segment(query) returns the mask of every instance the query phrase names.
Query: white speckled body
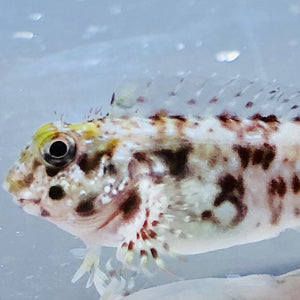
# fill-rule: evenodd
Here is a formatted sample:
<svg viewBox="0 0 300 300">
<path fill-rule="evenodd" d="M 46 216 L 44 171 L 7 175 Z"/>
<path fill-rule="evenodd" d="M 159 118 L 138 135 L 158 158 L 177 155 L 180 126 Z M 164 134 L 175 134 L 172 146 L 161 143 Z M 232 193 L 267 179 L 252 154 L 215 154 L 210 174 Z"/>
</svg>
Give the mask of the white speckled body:
<svg viewBox="0 0 300 300">
<path fill-rule="evenodd" d="M 32 143 L 22 152 L 20 159 L 9 171 L 5 185 L 25 211 L 49 220 L 70 233 L 81 238 L 90 249 L 106 246 L 118 247 L 117 258 L 127 266 L 139 264 L 144 269 L 149 259 L 153 259 L 160 267 L 165 268 L 159 254 L 194 254 L 274 237 L 287 228 L 298 228 L 300 221 L 300 165 L 299 161 L 300 145 L 298 138 L 300 134 L 300 123 L 297 117 L 288 121 L 281 120 L 273 114 L 263 115 L 257 113 L 242 119 L 226 111 L 213 117 L 201 117 L 190 114 L 173 115 L 161 110 L 149 116 L 136 115 L 128 116 L 108 115 L 100 119 L 78 124 L 69 124 L 61 122 L 46 124 L 35 133 Z M 97 263 L 86 260 L 86 268 L 93 270 L 93 276 L 98 276 L 93 266 Z M 187 103 L 193 106 L 197 101 L 191 98 Z M 80 269 L 76 279 L 85 272 Z M 215 103 L 218 98 L 212 98 L 210 102 Z M 145 101 L 139 96 L 138 102 Z"/>
</svg>

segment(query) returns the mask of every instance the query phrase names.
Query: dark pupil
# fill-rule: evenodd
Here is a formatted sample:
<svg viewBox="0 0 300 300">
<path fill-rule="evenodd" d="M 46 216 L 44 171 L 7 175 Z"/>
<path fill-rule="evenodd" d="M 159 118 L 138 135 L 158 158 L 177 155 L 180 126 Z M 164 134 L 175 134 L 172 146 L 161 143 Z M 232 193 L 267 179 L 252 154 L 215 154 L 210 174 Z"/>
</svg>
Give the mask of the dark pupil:
<svg viewBox="0 0 300 300">
<path fill-rule="evenodd" d="M 56 141 L 52 143 L 49 150 L 49 154 L 53 157 L 58 157 L 56 158 L 62 157 L 66 155 L 68 151 L 68 147 L 67 146 L 64 142 L 60 141 Z"/>
</svg>

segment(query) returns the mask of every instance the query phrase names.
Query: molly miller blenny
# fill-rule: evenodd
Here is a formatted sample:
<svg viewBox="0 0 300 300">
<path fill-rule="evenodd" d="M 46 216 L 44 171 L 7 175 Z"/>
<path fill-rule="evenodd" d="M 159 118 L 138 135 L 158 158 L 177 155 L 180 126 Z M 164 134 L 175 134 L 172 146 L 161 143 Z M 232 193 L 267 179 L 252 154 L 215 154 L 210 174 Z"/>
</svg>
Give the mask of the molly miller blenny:
<svg viewBox="0 0 300 300">
<path fill-rule="evenodd" d="M 14 199 L 25 211 L 54 223 L 58 226 L 81 239 L 89 250 L 83 263 L 73 279 L 76 280 L 86 272 L 91 272 L 90 285 L 93 281 L 102 294 L 109 277 L 98 269 L 98 250 L 103 246 L 117 247 L 117 259 L 127 267 L 136 266 L 146 270 L 150 260 L 155 261 L 159 267 L 164 268 L 162 255 L 185 255 L 199 253 L 274 237 L 287 228 L 299 228 L 300 220 L 300 122 L 296 114 L 291 120 L 284 120 L 273 114 L 254 113 L 245 118 L 232 113 L 229 104 L 227 109 L 210 116 L 198 116 L 192 113 L 173 114 L 156 106 L 156 112 L 146 117 L 136 112 L 129 115 L 117 116 L 111 114 L 99 119 L 77 124 L 70 124 L 59 121 L 42 126 L 33 136 L 32 141 L 21 154 L 20 158 L 10 170 L 5 181 L 5 188 L 14 195 Z M 252 111 L 260 91 L 252 92 L 250 83 L 243 88 L 235 87 L 231 100 L 227 94 L 225 100 L 238 102 L 248 91 L 248 98 L 243 100 L 243 109 Z M 224 89 L 213 97 L 205 99 L 200 87 L 193 98 L 182 99 L 182 105 L 192 108 L 201 100 L 205 105 L 218 107 L 218 102 L 224 93 Z M 274 106 L 287 100 L 279 95 L 279 91 L 266 91 L 267 99 Z M 134 99 L 140 104 L 150 100 L 142 94 Z M 166 96 L 170 101 L 181 90 L 170 91 Z M 297 109 L 296 105 L 289 105 L 287 111 Z"/>
</svg>

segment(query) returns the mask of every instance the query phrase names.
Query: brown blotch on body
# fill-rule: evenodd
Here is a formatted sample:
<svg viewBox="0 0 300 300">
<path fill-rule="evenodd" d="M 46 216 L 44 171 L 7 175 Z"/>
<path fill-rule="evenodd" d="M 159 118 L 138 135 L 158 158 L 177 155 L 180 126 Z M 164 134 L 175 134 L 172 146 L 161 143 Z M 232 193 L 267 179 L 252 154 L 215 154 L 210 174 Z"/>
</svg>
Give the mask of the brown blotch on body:
<svg viewBox="0 0 300 300">
<path fill-rule="evenodd" d="M 274 159 L 276 155 L 276 147 L 272 145 L 265 143 L 264 145 L 259 148 L 254 149 L 253 151 L 252 160 L 252 164 L 254 165 L 261 164 L 262 168 L 265 170 L 267 170 Z"/>
<path fill-rule="evenodd" d="M 166 149 L 159 150 L 154 152 L 154 154 L 160 157 L 166 164 L 169 168 L 170 174 L 180 179 L 184 177 L 188 171 L 188 165 L 187 167 L 188 157 L 189 153 L 193 150 L 191 146 L 186 146 L 180 148 L 176 150 Z"/>
<path fill-rule="evenodd" d="M 98 167 L 100 163 L 100 161 L 104 153 L 101 151 L 90 155 L 86 154 L 87 153 L 83 154 L 78 164 L 80 168 L 84 173 L 88 173 Z"/>
<path fill-rule="evenodd" d="M 296 175 L 294 175 L 292 179 L 292 189 L 295 194 L 299 193 L 300 189 L 300 181 L 298 176 Z"/>
<path fill-rule="evenodd" d="M 253 153 L 252 162 L 253 166 L 254 165 L 260 164 L 263 161 L 264 151 L 261 149 L 255 149 Z"/>
<path fill-rule="evenodd" d="M 271 213 L 271 224 L 276 224 L 279 222 L 283 206 L 282 201 L 283 196 L 284 196 L 287 191 L 286 184 L 281 176 L 276 179 L 272 179 L 269 184 L 268 187 L 268 195 L 269 193 L 268 203 L 270 207 Z M 275 197 L 279 195 L 279 198 Z"/>
<path fill-rule="evenodd" d="M 279 122 L 276 116 L 273 114 L 266 116 L 262 116 L 261 114 L 257 113 L 250 117 L 251 120 L 257 120 L 262 121 L 266 123 L 270 123 L 274 122 L 279 123 Z"/>
<path fill-rule="evenodd" d="M 123 214 L 123 218 L 128 219 L 129 219 L 136 214 L 139 208 L 141 203 L 141 199 L 137 191 L 136 190 L 132 190 L 129 194 L 126 200 L 121 204 L 119 208 L 122 212 Z"/>
<path fill-rule="evenodd" d="M 166 110 L 161 110 L 159 111 L 155 114 L 151 116 L 149 116 L 149 120 L 150 119 L 154 121 L 162 121 L 162 119 L 168 116 L 168 114 Z"/>
<path fill-rule="evenodd" d="M 213 214 L 211 210 L 206 210 L 202 212 L 201 216 L 202 220 L 210 220 L 213 216 Z"/>
<path fill-rule="evenodd" d="M 286 194 L 287 190 L 286 184 L 282 177 L 278 177 L 276 181 L 276 179 L 272 179 L 270 183 L 269 184 L 268 189 L 268 193 L 272 195 L 279 195 L 277 196 L 282 197 Z"/>
<path fill-rule="evenodd" d="M 264 170 L 267 170 L 269 167 L 271 163 L 274 159 L 276 154 L 276 150 L 275 146 L 270 145 L 266 143 L 265 143 L 263 147 L 265 153 L 264 154 L 264 159 L 262 163 L 262 166 Z"/>
<path fill-rule="evenodd" d="M 237 152 L 239 156 L 241 163 L 242 168 L 246 168 L 248 166 L 250 158 L 251 150 L 250 148 L 241 146 L 239 145 L 234 145 L 233 148 L 233 150 Z"/>
<path fill-rule="evenodd" d="M 79 158 L 78 163 L 79 166 L 83 172 L 87 174 L 88 173 L 93 170 L 94 170 L 99 166 L 101 159 L 104 155 L 110 158 L 111 158 L 118 143 L 118 139 L 112 139 L 107 142 L 107 143 L 104 150 L 95 152 L 96 153 L 91 154 L 85 153 Z"/>
<path fill-rule="evenodd" d="M 239 122 L 240 122 L 240 119 L 235 115 L 233 115 L 227 112 L 224 112 L 216 116 L 219 120 L 225 123 L 228 122 L 232 121 Z"/>
<path fill-rule="evenodd" d="M 95 212 L 95 203 L 96 196 L 93 195 L 81 201 L 77 207 L 76 208 L 76 212 L 81 216 L 86 217 L 94 214 Z"/>
<path fill-rule="evenodd" d="M 241 222 L 245 217 L 247 215 L 248 207 L 243 203 L 243 199 L 245 191 L 243 179 L 240 175 L 237 179 L 235 177 L 228 173 L 219 179 L 218 185 L 221 187 L 221 192 L 217 195 L 214 202 L 214 206 L 217 207 L 226 201 L 230 202 L 231 204 L 235 206 L 236 210 L 236 214 L 231 221 L 231 225 L 235 226 Z"/>
</svg>

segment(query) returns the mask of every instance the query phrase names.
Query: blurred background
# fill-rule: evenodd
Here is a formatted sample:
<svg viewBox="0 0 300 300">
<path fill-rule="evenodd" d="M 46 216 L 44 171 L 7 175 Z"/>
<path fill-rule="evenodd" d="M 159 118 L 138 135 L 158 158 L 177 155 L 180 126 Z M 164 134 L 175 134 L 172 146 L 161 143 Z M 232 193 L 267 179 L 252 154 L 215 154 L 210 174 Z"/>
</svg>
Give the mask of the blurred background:
<svg viewBox="0 0 300 300">
<path fill-rule="evenodd" d="M 0 5 L 0 128 L 1 135 L 0 154 L 0 179 L 2 183 L 10 165 L 14 162 L 33 133 L 41 124 L 58 119 L 62 116 L 65 121 L 79 122 L 85 119 L 91 109 L 101 108 L 104 113 L 108 110 L 111 94 L 127 79 L 138 79 L 142 77 L 154 77 L 158 74 L 170 76 L 192 72 L 205 78 L 215 73 L 228 78 L 239 75 L 250 80 L 257 79 L 268 82 L 275 80 L 284 86 L 300 86 L 300 3 L 295 0 L 248 0 L 209 1 L 193 0 L 109 0 L 68 0 L 52 1 L 30 0 L 1 0 Z M 0 300 L 31 299 L 98 299 L 95 288 L 84 289 L 86 278 L 72 285 L 70 280 L 80 263 L 68 250 L 84 246 L 81 242 L 53 225 L 24 213 L 12 203 L 10 195 L 1 190 L 0 213 Z M 289 230 L 275 239 L 189 257 L 186 262 L 171 263 L 180 278 L 197 278 L 213 276 L 228 276 L 261 273 L 280 274 L 300 267 L 300 233 Z M 157 271 L 156 276 L 137 284 L 137 288 L 157 285 L 179 279 L 173 276 Z M 115 252 L 105 248 L 104 257 L 110 257 Z"/>
</svg>

